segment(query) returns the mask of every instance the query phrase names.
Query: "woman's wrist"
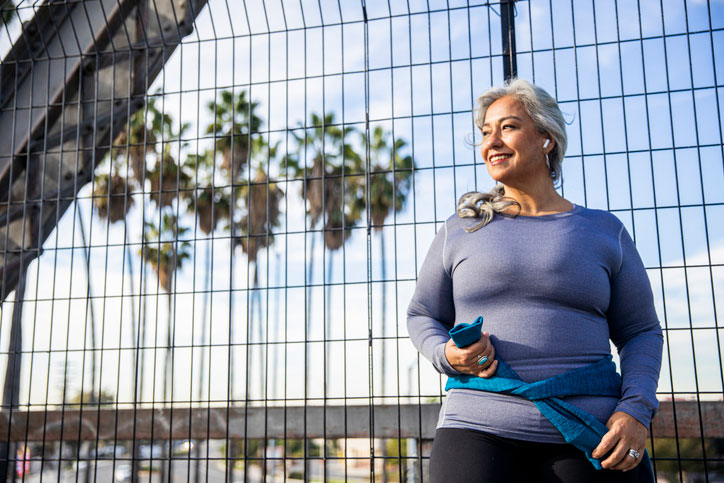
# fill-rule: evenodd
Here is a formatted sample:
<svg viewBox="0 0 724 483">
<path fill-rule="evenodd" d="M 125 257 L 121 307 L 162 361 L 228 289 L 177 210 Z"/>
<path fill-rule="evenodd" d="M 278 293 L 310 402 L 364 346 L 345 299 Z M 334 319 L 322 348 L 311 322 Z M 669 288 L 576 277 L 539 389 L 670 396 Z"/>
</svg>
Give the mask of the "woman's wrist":
<svg viewBox="0 0 724 483">
<path fill-rule="evenodd" d="M 453 366 L 448 358 L 447 353 L 447 343 L 444 343 L 437 346 L 435 350 L 436 354 L 435 358 L 438 362 L 438 371 L 446 375 L 451 376 L 455 376 L 463 374 Z"/>
</svg>

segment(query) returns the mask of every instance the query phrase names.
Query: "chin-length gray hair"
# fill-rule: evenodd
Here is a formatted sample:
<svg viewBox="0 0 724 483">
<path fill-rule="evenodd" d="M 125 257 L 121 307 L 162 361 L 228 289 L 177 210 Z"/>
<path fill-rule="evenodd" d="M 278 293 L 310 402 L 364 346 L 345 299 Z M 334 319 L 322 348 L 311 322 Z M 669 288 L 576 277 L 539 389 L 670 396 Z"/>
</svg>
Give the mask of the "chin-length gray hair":
<svg viewBox="0 0 724 483">
<path fill-rule="evenodd" d="M 493 87 L 481 95 L 477 100 L 475 108 L 475 123 L 478 129 L 482 130 L 487 110 L 489 106 L 502 97 L 510 96 L 519 101 L 540 132 L 549 136 L 554 142 L 554 146 L 548 155 L 551 179 L 556 187 L 561 179 L 561 166 L 567 147 L 566 122 L 556 100 L 543 89 L 523 79 L 514 78 L 509 80 L 501 87 Z M 462 195 L 458 203 L 457 210 L 458 216 L 463 217 L 480 218 L 481 222 L 465 229 L 469 232 L 473 232 L 488 224 L 493 218 L 496 213 L 501 213 L 511 206 L 516 205 L 520 208 L 519 204 L 514 200 L 506 198 L 503 185 L 496 185 L 489 193 L 471 192 Z"/>
</svg>

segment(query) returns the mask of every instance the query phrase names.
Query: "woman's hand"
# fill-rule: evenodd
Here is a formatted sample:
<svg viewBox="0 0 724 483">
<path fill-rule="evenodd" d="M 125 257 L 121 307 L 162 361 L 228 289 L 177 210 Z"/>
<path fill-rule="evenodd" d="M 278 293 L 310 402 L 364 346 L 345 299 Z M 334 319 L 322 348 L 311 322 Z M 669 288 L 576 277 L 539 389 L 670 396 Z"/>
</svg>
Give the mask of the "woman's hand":
<svg viewBox="0 0 724 483">
<path fill-rule="evenodd" d="M 598 459 L 611 452 L 609 456 L 601 462 L 602 466 L 607 469 L 626 471 L 633 469 L 641 462 L 645 448 L 648 431 L 646 427 L 633 417 L 626 413 L 618 411 L 612 414 L 607 423 L 609 430 L 603 437 L 599 444 L 592 453 L 593 457 Z M 639 453 L 639 457 L 635 458 L 628 453 L 632 449 Z"/>
<path fill-rule="evenodd" d="M 472 344 L 463 348 L 458 348 L 450 338 L 445 347 L 445 355 L 449 363 L 459 372 L 484 378 L 488 378 L 494 375 L 498 366 L 498 362 L 495 358 L 495 350 L 490 340 L 489 332 L 483 332 L 479 340 Z M 488 358 L 481 364 L 477 363 L 485 357 Z"/>
</svg>

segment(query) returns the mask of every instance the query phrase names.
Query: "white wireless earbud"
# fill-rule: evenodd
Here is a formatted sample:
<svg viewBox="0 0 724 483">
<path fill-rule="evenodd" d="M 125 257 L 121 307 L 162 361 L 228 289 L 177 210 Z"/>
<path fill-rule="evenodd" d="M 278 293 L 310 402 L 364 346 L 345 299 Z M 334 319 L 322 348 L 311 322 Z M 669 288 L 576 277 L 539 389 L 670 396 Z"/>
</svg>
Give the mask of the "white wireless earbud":
<svg viewBox="0 0 724 483">
<path fill-rule="evenodd" d="M 543 146 L 544 150 L 549 145 L 550 141 L 549 139 L 546 139 L 544 144 Z"/>
</svg>

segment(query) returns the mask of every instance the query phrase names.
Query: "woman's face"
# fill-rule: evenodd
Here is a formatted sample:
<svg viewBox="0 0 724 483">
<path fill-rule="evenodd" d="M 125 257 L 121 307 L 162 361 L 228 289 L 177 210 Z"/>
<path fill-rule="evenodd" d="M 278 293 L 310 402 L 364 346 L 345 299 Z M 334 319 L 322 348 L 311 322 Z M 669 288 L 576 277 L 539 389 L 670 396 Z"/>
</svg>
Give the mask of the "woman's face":
<svg viewBox="0 0 724 483">
<path fill-rule="evenodd" d="M 497 181 L 508 186 L 522 186 L 541 177 L 550 180 L 550 174 L 546 164 L 545 153 L 550 151 L 553 147 L 552 140 L 544 150 L 544 146 L 547 136 L 539 131 L 519 101 L 510 96 L 505 96 L 492 103 L 487 109 L 482 130 L 483 140 L 481 147 L 481 153 L 491 177 Z"/>
</svg>

